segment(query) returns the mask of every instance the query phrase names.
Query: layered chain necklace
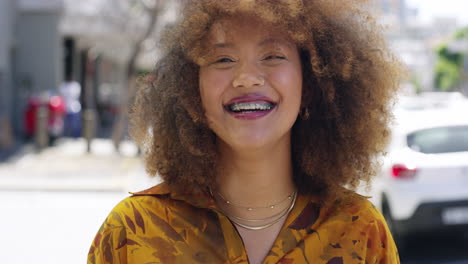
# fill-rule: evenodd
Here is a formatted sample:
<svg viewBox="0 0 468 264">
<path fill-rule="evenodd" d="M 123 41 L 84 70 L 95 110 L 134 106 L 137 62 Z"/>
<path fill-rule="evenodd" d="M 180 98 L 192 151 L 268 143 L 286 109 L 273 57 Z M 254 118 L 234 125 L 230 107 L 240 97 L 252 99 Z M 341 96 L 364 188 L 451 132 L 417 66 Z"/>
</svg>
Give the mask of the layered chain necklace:
<svg viewBox="0 0 468 264">
<path fill-rule="evenodd" d="M 217 194 L 223 201 L 227 206 L 231 206 L 241 208 L 250 211 L 269 208 L 269 209 L 273 209 L 286 201 L 290 201 L 290 205 L 278 213 L 272 216 L 266 218 L 260 219 L 248 219 L 235 216 L 229 214 L 222 210 L 220 211 L 224 214 L 235 224 L 243 228 L 251 230 L 261 230 L 270 227 L 279 222 L 282 218 L 286 216 L 291 212 L 294 207 L 297 196 L 297 191 L 294 192 L 275 204 L 271 204 L 266 206 L 256 207 L 251 207 L 240 205 L 224 198 L 218 191 Z M 264 222 L 269 221 L 266 224 L 258 226 L 254 226 L 241 223 L 242 222 Z M 210 192 L 213 198 L 213 194 L 210 188 Z"/>
<path fill-rule="evenodd" d="M 255 210 L 268 208 L 273 209 L 277 206 L 283 203 L 288 200 L 292 200 L 293 195 L 294 197 L 295 192 L 292 193 L 280 201 L 274 204 L 266 205 L 268 206 L 252 207 L 246 206 L 231 202 L 231 201 L 226 199 L 220 192 L 216 192 L 218 196 L 222 199 L 224 203 L 230 206 L 232 206 L 245 209 L 249 211 L 253 211 Z"/>
</svg>

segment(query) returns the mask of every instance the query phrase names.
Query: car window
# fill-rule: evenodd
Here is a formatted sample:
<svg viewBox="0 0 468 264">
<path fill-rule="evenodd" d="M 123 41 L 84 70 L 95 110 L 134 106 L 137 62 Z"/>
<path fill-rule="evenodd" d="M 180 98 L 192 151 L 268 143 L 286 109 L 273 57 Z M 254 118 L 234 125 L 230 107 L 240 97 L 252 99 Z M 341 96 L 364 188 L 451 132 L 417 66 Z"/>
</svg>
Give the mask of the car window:
<svg viewBox="0 0 468 264">
<path fill-rule="evenodd" d="M 428 154 L 442 153 L 457 152 L 468 151 L 468 126 L 452 126 L 448 127 L 440 127 L 427 129 L 416 131 L 412 133 L 407 136 L 407 143 L 410 148 L 416 151 Z"/>
</svg>

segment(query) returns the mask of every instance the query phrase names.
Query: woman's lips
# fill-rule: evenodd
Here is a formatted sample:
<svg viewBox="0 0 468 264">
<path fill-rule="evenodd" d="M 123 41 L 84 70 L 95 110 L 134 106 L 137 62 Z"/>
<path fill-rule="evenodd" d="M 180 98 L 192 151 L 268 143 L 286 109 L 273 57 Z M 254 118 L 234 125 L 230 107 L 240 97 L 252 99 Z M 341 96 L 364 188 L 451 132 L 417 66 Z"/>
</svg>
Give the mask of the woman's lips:
<svg viewBox="0 0 468 264">
<path fill-rule="evenodd" d="M 247 95 L 236 97 L 232 99 L 227 103 L 226 102 L 225 106 L 229 106 L 229 105 L 241 103 L 256 102 L 264 101 L 265 102 L 275 104 L 275 102 L 271 99 L 268 97 L 262 95 L 256 94 L 250 94 L 248 95 Z"/>
<path fill-rule="evenodd" d="M 227 103 L 224 107 L 227 113 L 238 119 L 253 120 L 260 118 L 267 115 L 275 108 L 277 104 L 271 99 L 265 96 L 256 94 L 252 94 L 234 98 Z"/>
</svg>

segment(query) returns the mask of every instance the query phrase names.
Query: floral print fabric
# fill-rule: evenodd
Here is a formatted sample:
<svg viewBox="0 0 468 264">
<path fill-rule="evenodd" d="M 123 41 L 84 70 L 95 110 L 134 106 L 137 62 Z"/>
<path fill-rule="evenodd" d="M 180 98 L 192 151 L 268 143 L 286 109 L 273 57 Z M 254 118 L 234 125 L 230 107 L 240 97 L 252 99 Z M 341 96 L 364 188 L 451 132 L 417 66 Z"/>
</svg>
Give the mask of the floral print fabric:
<svg viewBox="0 0 468 264">
<path fill-rule="evenodd" d="M 248 263 L 248 259 L 241 239 L 236 229 L 226 216 L 217 211 L 214 202 L 209 196 L 173 193 L 164 183 L 140 193 L 136 193 L 120 202 L 111 212 L 96 235 L 88 255 L 88 263 L 126 263 L 149 264 L 161 263 L 165 264 L 180 263 Z M 398 253 L 394 242 L 381 214 L 366 198 L 345 189 L 331 205 L 321 207 L 315 197 L 299 195 L 295 207 L 286 220 L 272 248 L 263 263 L 278 263 L 282 264 L 297 263 L 345 264 L 352 263 L 374 264 L 399 263 Z"/>
</svg>

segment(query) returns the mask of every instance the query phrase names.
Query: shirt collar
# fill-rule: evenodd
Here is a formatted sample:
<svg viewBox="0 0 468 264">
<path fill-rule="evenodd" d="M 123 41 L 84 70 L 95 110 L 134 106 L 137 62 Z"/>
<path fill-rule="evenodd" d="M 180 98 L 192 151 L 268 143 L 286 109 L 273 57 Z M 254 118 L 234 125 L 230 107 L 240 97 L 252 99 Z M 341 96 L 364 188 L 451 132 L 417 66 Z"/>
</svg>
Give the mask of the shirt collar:
<svg viewBox="0 0 468 264">
<path fill-rule="evenodd" d="M 145 190 L 137 192 L 129 192 L 133 196 L 168 196 L 175 200 L 178 200 L 186 202 L 196 207 L 205 208 L 216 209 L 215 203 L 213 199 L 210 194 L 202 192 L 196 193 L 196 194 L 188 192 L 180 191 L 176 191 L 172 188 L 166 183 L 164 182 Z"/>
<path fill-rule="evenodd" d="M 180 200 L 199 208 L 206 208 L 219 211 L 212 196 L 208 193 L 202 193 L 194 194 L 189 192 L 177 191 L 173 190 L 167 183 L 164 182 L 145 190 L 133 193 L 131 191 L 132 196 L 168 196 L 175 200 Z M 304 229 L 310 222 L 311 218 L 313 219 L 317 217 L 321 206 L 318 197 L 309 195 L 298 195 L 295 207 L 288 218 L 285 224 L 293 229 Z M 304 216 L 305 218 L 300 217 L 298 216 Z"/>
</svg>

